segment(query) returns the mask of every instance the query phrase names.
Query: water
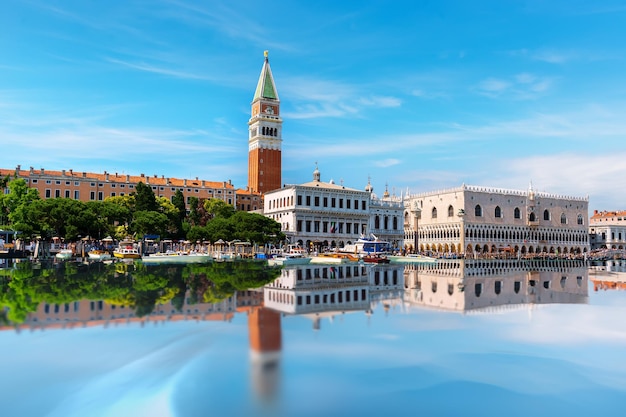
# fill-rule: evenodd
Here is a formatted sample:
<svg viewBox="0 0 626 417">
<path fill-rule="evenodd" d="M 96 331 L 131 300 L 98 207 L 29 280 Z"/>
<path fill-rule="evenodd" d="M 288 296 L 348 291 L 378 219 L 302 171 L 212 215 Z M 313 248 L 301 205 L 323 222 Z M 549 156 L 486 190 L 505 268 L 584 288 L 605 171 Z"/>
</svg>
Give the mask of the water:
<svg viewBox="0 0 626 417">
<path fill-rule="evenodd" d="M 625 280 L 619 263 L 592 269 L 575 261 L 452 261 L 431 265 L 365 265 L 303 266 L 272 270 L 257 261 L 169 267 L 134 264 L 16 264 L 0 269 L 0 305 L 5 308 L 0 336 L 2 377 L 0 381 L 2 416 L 269 416 L 424 415 L 429 416 L 624 415 L 621 409 L 626 402 L 626 323 L 626 292 L 618 289 Z"/>
</svg>

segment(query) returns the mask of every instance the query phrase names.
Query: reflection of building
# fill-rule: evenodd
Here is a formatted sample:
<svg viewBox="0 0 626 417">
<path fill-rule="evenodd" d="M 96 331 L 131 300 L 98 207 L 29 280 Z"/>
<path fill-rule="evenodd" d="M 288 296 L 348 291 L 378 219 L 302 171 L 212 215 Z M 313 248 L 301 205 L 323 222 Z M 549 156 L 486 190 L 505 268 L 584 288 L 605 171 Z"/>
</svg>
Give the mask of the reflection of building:
<svg viewBox="0 0 626 417">
<path fill-rule="evenodd" d="M 587 224 L 588 212 L 588 198 L 567 197 L 534 191 L 531 186 L 528 191 L 507 190 L 463 185 L 454 189 L 423 193 L 405 198 L 405 242 L 409 245 L 419 242 L 418 250 L 445 253 L 464 253 L 469 256 L 504 253 L 521 255 L 539 253 L 566 255 L 589 252 L 589 244 Z M 418 224 L 417 237 L 413 228 Z M 414 220 L 414 216 L 419 216 L 419 223 Z"/>
<path fill-rule="evenodd" d="M 377 303 L 382 303 L 385 307 L 401 298 L 404 285 L 403 278 L 404 265 L 384 265 L 374 266 L 359 264 L 341 264 L 339 265 L 302 265 L 283 269 L 279 278 L 264 287 L 265 306 L 285 314 L 296 315 L 304 315 L 312 319 L 315 330 L 319 328 L 321 318 L 326 317 L 332 318 L 337 315 L 358 311 L 371 312 Z"/>
<path fill-rule="evenodd" d="M 626 249 L 626 211 L 612 212 L 603 211 L 601 212 L 595 210 L 593 215 L 591 216 L 589 228 L 591 249 Z"/>
<path fill-rule="evenodd" d="M 280 354 L 282 346 L 281 325 L 281 316 L 279 312 L 265 307 L 257 307 L 248 312 L 248 326 L 251 357 L 251 380 L 254 390 L 262 400 L 271 402 L 274 399 L 280 383 Z"/>
<path fill-rule="evenodd" d="M 180 310 L 171 302 L 164 304 L 157 304 L 149 315 L 137 317 L 134 308 L 122 305 L 111 304 L 104 301 L 80 300 L 62 304 L 41 303 L 35 312 L 31 313 L 23 323 L 16 327 L 20 329 L 27 329 L 68 328 L 117 325 L 135 322 L 158 322 L 192 320 L 203 321 L 231 321 L 236 312 L 245 310 L 262 304 L 262 292 L 250 290 L 238 292 L 232 296 L 217 303 L 187 303 L 190 298 L 188 293 Z M 5 329 L 14 329 L 14 325 Z"/>
<path fill-rule="evenodd" d="M 590 267 L 589 278 L 592 282 L 594 287 L 594 291 L 605 290 L 626 290 L 626 260 L 611 260 L 603 262 L 601 265 L 592 266 Z"/>
<path fill-rule="evenodd" d="M 588 294 L 588 271 L 585 263 L 581 261 L 562 261 L 556 262 L 513 260 L 456 260 L 454 261 L 442 261 L 434 265 L 416 265 L 407 267 L 405 274 L 406 290 L 404 300 L 408 305 L 454 311 L 492 311 L 529 305 L 559 303 L 586 303 Z"/>
<path fill-rule="evenodd" d="M 280 189 L 264 194 L 264 214 L 282 225 L 282 230 L 293 244 L 297 243 L 304 247 L 329 248 L 341 247 L 353 242 L 361 236 L 373 233 L 382 240 L 387 240 L 393 245 L 400 245 L 403 234 L 401 226 L 403 208 L 401 203 L 386 199 L 378 199 L 374 196 L 370 184 L 364 192 L 331 182 L 323 182 L 318 167 L 313 173 L 313 181 L 298 185 L 287 185 Z"/>
</svg>

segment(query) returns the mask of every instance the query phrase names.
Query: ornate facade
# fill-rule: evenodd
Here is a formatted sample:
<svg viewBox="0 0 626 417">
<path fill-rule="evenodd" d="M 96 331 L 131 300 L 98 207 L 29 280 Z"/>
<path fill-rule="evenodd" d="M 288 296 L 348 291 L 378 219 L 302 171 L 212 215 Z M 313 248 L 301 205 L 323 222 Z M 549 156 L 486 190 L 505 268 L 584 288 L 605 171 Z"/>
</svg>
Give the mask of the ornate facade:
<svg viewBox="0 0 626 417">
<path fill-rule="evenodd" d="M 566 256 L 582 254 L 589 252 L 588 219 L 588 198 L 568 197 L 534 191 L 531 186 L 528 191 L 509 190 L 463 185 L 457 188 L 414 195 L 405 197 L 406 208 L 404 213 L 405 245 L 409 250 L 442 254 L 473 256 L 520 256 L 541 254 Z"/>
</svg>

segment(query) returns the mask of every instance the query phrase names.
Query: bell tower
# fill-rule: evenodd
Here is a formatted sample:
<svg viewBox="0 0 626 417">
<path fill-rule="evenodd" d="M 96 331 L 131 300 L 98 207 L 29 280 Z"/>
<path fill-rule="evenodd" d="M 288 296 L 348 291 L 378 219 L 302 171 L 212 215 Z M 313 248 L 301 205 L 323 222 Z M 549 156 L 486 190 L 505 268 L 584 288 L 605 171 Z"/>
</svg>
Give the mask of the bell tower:
<svg viewBox="0 0 626 417">
<path fill-rule="evenodd" d="M 264 52 L 265 59 L 251 106 L 251 117 L 248 123 L 249 127 L 249 153 L 248 176 L 248 186 L 251 191 L 263 193 L 281 188 L 281 182 L 282 158 L 281 154 L 282 140 L 282 120 L 280 116 L 280 102 L 268 60 L 268 51 Z"/>
</svg>

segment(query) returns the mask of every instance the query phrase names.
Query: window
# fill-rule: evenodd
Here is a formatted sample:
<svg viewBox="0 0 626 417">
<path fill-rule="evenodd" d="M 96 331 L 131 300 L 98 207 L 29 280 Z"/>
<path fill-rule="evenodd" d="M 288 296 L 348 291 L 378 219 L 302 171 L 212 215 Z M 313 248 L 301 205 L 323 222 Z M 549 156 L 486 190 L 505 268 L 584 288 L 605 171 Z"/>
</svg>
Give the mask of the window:
<svg viewBox="0 0 626 417">
<path fill-rule="evenodd" d="M 583 217 L 580 213 L 577 217 L 577 223 L 578 225 L 582 225 L 584 224 Z"/>
<path fill-rule="evenodd" d="M 323 207 L 328 207 L 328 197 L 323 197 Z"/>
<path fill-rule="evenodd" d="M 320 203 L 320 199 L 319 196 L 315 196 L 314 199 L 314 205 L 315 207 L 319 207 Z"/>
<path fill-rule="evenodd" d="M 74 198 L 75 200 L 79 200 L 79 190 L 75 190 L 74 193 Z"/>
<path fill-rule="evenodd" d="M 342 210 L 343 206 L 343 200 L 341 197 L 339 200 L 339 208 L 341 208 Z"/>
<path fill-rule="evenodd" d="M 448 208 L 448 217 L 453 217 L 454 215 L 454 209 L 452 205 L 451 204 Z"/>
<path fill-rule="evenodd" d="M 361 202 L 361 208 L 364 212 L 366 209 L 366 202 L 367 201 L 363 200 Z"/>
<path fill-rule="evenodd" d="M 351 209 L 351 201 L 352 200 L 348 199 L 346 201 L 346 207 L 347 209 Z"/>
<path fill-rule="evenodd" d="M 476 205 L 475 208 L 475 216 L 478 217 L 482 217 L 482 207 L 480 205 Z"/>
<path fill-rule="evenodd" d="M 35 184 L 39 182 L 38 181 L 37 179 L 33 179 L 32 182 L 33 183 Z"/>
<path fill-rule="evenodd" d="M 297 205 L 300 206 L 302 205 L 302 197 L 301 195 L 297 195 Z"/>
<path fill-rule="evenodd" d="M 55 181 L 56 185 L 60 185 L 61 183 L 61 181 L 59 180 L 57 180 Z"/>
<path fill-rule="evenodd" d="M 560 217 L 561 224 L 567 224 L 567 218 L 565 214 L 566 213 L 562 213 L 561 218 Z"/>
<path fill-rule="evenodd" d="M 59 198 L 60 196 L 60 190 L 56 189 L 58 190 L 55 190 L 55 198 Z"/>
<path fill-rule="evenodd" d="M 93 200 L 91 201 L 95 200 L 95 193 L 96 192 L 92 191 L 90 193 L 90 200 Z"/>
<path fill-rule="evenodd" d="M 332 197 L 334 198 L 331 198 L 331 207 L 334 208 L 336 207 L 336 198 Z"/>
<path fill-rule="evenodd" d="M 521 217 L 520 209 L 517 206 L 514 210 L 514 218 L 516 219 L 520 219 Z"/>
<path fill-rule="evenodd" d="M 315 221 L 314 224 L 314 232 L 319 233 L 320 231 L 320 221 Z"/>
<path fill-rule="evenodd" d="M 494 214 L 496 218 L 500 218 L 502 217 L 501 208 L 498 206 L 496 206 L 495 209 Z"/>
<path fill-rule="evenodd" d="M 51 191 L 50 189 L 46 189 L 45 192 L 45 198 L 51 198 Z"/>
<path fill-rule="evenodd" d="M 431 218 L 434 219 L 438 218 L 437 217 L 437 210 L 434 206 L 431 213 Z"/>
<path fill-rule="evenodd" d="M 545 221 L 549 221 L 550 219 L 550 214 L 548 210 L 546 210 L 548 209 L 544 210 L 543 214 L 543 218 Z"/>
<path fill-rule="evenodd" d="M 70 198 L 70 190 L 65 190 L 65 198 Z"/>
<path fill-rule="evenodd" d="M 306 205 L 309 206 L 311 205 L 311 198 L 310 196 L 306 196 Z"/>
</svg>

